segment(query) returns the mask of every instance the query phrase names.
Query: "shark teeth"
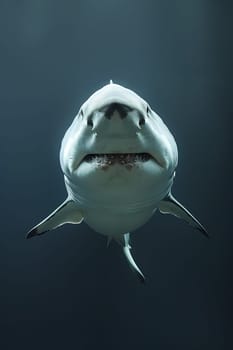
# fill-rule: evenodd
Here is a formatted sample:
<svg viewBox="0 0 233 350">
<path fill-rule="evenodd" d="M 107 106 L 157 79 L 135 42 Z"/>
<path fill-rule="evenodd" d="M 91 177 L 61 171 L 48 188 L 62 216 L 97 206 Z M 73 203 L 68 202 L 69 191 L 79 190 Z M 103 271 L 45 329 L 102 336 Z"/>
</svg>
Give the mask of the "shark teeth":
<svg viewBox="0 0 233 350">
<path fill-rule="evenodd" d="M 84 157 L 83 161 L 89 162 L 87 163 L 96 162 L 97 164 L 106 165 L 112 165 L 116 163 L 119 163 L 123 165 L 132 164 L 136 162 L 145 162 L 151 159 L 152 157 L 147 153 L 111 153 L 107 154 L 89 154 Z"/>
</svg>

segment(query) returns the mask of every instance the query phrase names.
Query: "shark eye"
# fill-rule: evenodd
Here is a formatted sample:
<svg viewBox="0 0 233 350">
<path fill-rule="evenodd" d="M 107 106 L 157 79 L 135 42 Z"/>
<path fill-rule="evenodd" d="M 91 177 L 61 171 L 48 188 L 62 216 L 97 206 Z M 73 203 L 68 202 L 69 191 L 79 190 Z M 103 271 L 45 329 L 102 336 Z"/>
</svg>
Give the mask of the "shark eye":
<svg viewBox="0 0 233 350">
<path fill-rule="evenodd" d="M 143 115 L 141 114 L 140 113 L 139 125 L 140 127 L 144 125 L 145 123 L 145 119 Z"/>
<path fill-rule="evenodd" d="M 87 124 L 88 126 L 93 127 L 92 115 L 90 115 L 87 119 Z"/>
<path fill-rule="evenodd" d="M 84 114 L 83 111 L 83 110 L 80 110 L 79 114 L 82 118 Z"/>
<path fill-rule="evenodd" d="M 150 112 L 150 108 L 147 104 L 147 108 L 146 111 L 148 115 Z"/>
</svg>

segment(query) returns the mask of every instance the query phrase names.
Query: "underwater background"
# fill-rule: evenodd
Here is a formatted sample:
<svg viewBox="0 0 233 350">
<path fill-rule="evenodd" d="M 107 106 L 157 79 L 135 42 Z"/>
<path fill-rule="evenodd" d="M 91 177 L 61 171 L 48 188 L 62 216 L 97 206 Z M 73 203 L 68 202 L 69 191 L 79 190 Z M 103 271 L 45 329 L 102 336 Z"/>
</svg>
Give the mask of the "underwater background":
<svg viewBox="0 0 233 350">
<path fill-rule="evenodd" d="M 232 73 L 233 51 L 232 41 L 233 5 L 231 1 L 180 0 L 176 1 L 99 0 L 67 1 L 56 0 L 26 1 L 0 0 L 0 144 L 1 158 L 0 311 L 0 348 L 4 350 L 51 349 L 144 349 L 215 350 L 232 349 L 233 303 L 232 160 L 232 122 L 233 102 Z M 28 241 L 24 238 L 27 231 L 59 205 L 65 198 L 66 194 L 59 162 L 59 150 L 62 137 L 83 102 L 97 89 L 108 83 L 110 79 L 133 90 L 143 97 L 162 118 L 175 137 L 179 152 L 179 163 L 173 188 L 174 196 L 194 214 L 207 229 L 211 236 L 209 240 L 178 219 L 157 213 L 148 223 L 132 235 L 132 253 L 146 276 L 146 285 L 141 285 L 130 270 L 119 246 L 113 243 L 106 249 L 106 239 L 84 225 L 66 225 L 48 234 Z"/>
</svg>

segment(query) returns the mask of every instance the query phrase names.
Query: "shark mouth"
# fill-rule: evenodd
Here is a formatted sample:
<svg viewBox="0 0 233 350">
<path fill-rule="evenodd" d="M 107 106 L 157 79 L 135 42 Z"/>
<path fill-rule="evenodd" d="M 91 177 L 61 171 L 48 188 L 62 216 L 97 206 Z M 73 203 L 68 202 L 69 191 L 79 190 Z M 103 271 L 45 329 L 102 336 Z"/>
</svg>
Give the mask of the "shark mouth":
<svg viewBox="0 0 233 350">
<path fill-rule="evenodd" d="M 106 168 L 112 165 L 117 164 L 124 165 L 128 167 L 128 168 L 132 168 L 137 162 L 146 162 L 153 158 L 149 153 L 111 153 L 107 154 L 89 154 L 84 157 L 83 161 L 86 162 L 90 163 L 94 163 L 100 166 L 101 167 Z"/>
</svg>

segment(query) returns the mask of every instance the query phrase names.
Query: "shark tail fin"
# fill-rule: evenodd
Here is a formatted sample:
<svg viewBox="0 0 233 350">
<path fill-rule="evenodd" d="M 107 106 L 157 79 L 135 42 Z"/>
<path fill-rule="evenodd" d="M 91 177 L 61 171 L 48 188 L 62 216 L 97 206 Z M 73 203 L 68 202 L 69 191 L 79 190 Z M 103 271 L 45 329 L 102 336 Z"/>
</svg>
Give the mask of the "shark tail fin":
<svg viewBox="0 0 233 350">
<path fill-rule="evenodd" d="M 171 214 L 177 217 L 182 219 L 199 231 L 208 238 L 209 236 L 205 228 L 186 208 L 173 197 L 171 193 L 169 193 L 159 204 L 159 209 L 161 213 L 166 214 Z"/>
<path fill-rule="evenodd" d="M 130 241 L 130 233 L 126 233 L 126 234 L 118 236 L 112 237 L 122 246 L 123 252 L 127 260 L 129 265 L 132 270 L 136 275 L 140 281 L 140 282 L 145 283 L 145 278 L 142 272 L 137 265 L 132 256 L 130 250 L 131 250 Z"/>
<path fill-rule="evenodd" d="M 113 238 L 110 236 L 108 236 L 107 239 L 107 248 L 108 248 Z"/>
<path fill-rule="evenodd" d="M 41 235 L 62 225 L 68 223 L 74 224 L 78 224 L 82 222 L 83 218 L 83 216 L 76 204 L 71 200 L 68 199 L 64 202 L 47 217 L 38 224 L 35 226 L 27 233 L 26 238 L 28 239 L 38 235 Z"/>
</svg>

